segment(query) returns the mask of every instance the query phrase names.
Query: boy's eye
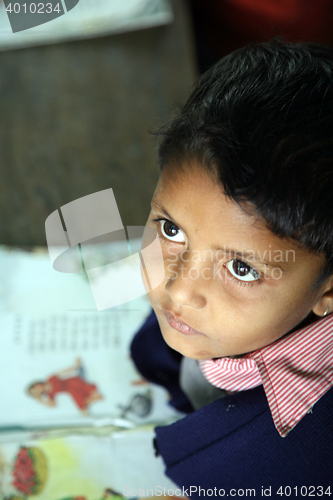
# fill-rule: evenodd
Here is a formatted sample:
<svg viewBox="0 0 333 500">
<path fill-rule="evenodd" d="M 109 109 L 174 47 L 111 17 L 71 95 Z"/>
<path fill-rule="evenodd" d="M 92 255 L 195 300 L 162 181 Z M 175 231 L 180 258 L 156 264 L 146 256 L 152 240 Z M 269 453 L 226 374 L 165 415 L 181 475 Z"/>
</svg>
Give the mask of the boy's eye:
<svg viewBox="0 0 333 500">
<path fill-rule="evenodd" d="M 234 277 L 238 280 L 246 282 L 255 281 L 260 280 L 260 275 L 254 268 L 242 261 L 238 259 L 232 259 L 224 265 Z"/>
<path fill-rule="evenodd" d="M 160 229 L 163 236 L 167 239 L 174 242 L 184 243 L 186 241 L 182 232 L 175 224 L 168 220 L 161 220 L 160 223 Z"/>
</svg>

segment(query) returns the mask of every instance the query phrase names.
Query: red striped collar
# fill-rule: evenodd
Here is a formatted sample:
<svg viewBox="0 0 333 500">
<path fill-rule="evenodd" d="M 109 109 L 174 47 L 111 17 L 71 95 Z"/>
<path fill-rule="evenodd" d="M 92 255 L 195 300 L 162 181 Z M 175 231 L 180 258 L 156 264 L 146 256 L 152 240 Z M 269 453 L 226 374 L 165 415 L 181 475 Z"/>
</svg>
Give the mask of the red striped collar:
<svg viewBox="0 0 333 500">
<path fill-rule="evenodd" d="M 249 389 L 262 384 L 266 395 L 275 426 L 281 436 L 285 437 L 306 414 L 310 411 L 313 406 L 333 385 L 333 314 L 280 339 L 270 345 L 248 354 L 241 358 L 225 358 L 202 360 L 198 361 L 200 368 L 207 380 L 216 386 L 232 392 Z"/>
</svg>

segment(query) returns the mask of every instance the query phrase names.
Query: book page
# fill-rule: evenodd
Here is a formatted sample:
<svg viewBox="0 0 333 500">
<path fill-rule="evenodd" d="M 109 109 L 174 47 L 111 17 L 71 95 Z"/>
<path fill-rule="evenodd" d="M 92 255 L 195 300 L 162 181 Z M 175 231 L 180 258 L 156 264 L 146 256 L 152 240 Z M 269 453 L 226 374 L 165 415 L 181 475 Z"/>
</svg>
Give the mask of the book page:
<svg viewBox="0 0 333 500">
<path fill-rule="evenodd" d="M 86 274 L 57 273 L 52 267 L 47 251 L 30 252 L 2 247 L 0 251 L 0 331 L 1 373 L 0 398 L 1 404 L 0 427 L 20 426 L 37 428 L 76 425 L 97 425 L 114 424 L 129 428 L 149 422 L 165 422 L 179 418 L 180 414 L 168 405 L 168 393 L 163 389 L 142 380 L 130 358 L 129 347 L 132 338 L 150 312 L 150 304 L 146 295 L 98 313 Z"/>
<path fill-rule="evenodd" d="M 129 431 L 123 431 L 107 428 L 91 430 L 76 429 L 71 432 L 67 430 L 57 435 L 52 432 L 47 432 L 43 435 L 30 436 L 18 435 L 2 441 L 0 435 L 0 498 L 22 498 L 24 494 L 39 500 L 62 500 L 70 498 L 84 500 L 96 500 L 117 497 L 134 498 L 161 496 L 165 492 L 172 496 L 175 491 L 180 492 L 176 485 L 165 476 L 162 459 L 154 456 L 152 442 L 154 434 L 152 427 L 145 427 Z"/>
</svg>

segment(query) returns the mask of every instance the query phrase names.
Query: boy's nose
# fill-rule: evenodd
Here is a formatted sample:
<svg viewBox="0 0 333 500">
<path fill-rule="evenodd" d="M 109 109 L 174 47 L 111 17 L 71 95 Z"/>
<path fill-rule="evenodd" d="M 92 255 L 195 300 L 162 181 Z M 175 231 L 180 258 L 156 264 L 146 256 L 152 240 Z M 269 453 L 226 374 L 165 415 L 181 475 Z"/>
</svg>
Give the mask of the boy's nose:
<svg viewBox="0 0 333 500">
<path fill-rule="evenodd" d="M 167 280 L 165 286 L 165 290 L 175 304 L 179 305 L 186 306 L 196 309 L 203 309 L 207 302 L 203 287 L 205 280 L 203 274 L 204 270 L 200 265 L 195 266 L 191 263 L 191 259 L 187 257 L 179 260 L 176 266 L 174 266 L 171 273 L 166 272 Z"/>
</svg>

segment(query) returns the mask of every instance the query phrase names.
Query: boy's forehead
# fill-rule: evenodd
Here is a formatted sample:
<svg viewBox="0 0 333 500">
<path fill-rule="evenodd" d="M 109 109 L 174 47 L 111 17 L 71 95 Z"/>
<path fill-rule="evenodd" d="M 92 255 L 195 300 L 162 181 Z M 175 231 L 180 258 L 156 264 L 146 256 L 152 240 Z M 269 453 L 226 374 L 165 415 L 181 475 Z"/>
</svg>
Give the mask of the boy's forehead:
<svg viewBox="0 0 333 500">
<path fill-rule="evenodd" d="M 166 185 L 175 183 L 179 184 L 186 183 L 187 186 L 193 187 L 197 187 L 210 180 L 223 192 L 223 185 L 219 182 L 217 169 L 213 166 L 210 170 L 197 160 L 193 159 L 179 163 L 173 163 L 164 167 L 160 174 L 157 186 L 160 184 Z"/>
<path fill-rule="evenodd" d="M 183 168 L 178 171 L 173 170 L 167 170 L 161 173 L 152 201 L 152 207 L 166 210 L 168 208 L 173 212 L 185 217 L 190 220 L 203 222 L 208 227 L 212 226 L 213 231 L 218 231 L 219 224 L 231 219 L 235 224 L 234 229 L 236 232 L 239 227 L 256 228 L 257 231 L 266 233 L 270 236 L 274 237 L 273 233 L 268 230 L 265 222 L 260 218 L 252 205 L 248 202 L 244 203 L 242 207 L 225 194 L 224 190 L 215 172 L 210 172 L 199 164 L 191 163 L 187 168 Z"/>
</svg>

